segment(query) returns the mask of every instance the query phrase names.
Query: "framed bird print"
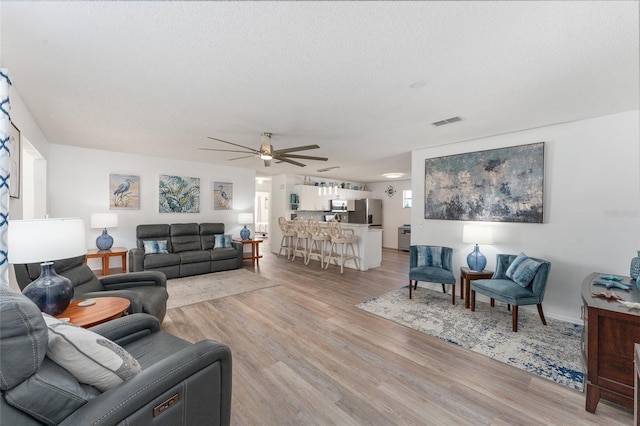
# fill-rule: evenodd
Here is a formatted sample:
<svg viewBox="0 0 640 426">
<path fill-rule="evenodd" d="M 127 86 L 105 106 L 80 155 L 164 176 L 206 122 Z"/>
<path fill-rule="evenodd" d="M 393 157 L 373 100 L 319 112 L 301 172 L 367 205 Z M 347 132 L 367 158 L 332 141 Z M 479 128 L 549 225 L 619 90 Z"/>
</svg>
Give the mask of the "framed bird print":
<svg viewBox="0 0 640 426">
<path fill-rule="evenodd" d="M 110 174 L 109 178 L 110 204 L 110 210 L 136 210 L 140 209 L 140 177 L 132 175 Z"/>
<path fill-rule="evenodd" d="M 225 182 L 213 182 L 213 206 L 214 210 L 232 210 L 233 206 L 233 183 Z"/>
</svg>

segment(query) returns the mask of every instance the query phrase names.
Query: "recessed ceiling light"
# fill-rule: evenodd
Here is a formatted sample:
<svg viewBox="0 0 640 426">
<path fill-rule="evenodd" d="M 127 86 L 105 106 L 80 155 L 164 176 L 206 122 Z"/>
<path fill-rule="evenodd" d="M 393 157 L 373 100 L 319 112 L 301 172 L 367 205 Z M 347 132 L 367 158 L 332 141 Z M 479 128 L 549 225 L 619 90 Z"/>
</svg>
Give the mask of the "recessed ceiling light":
<svg viewBox="0 0 640 426">
<path fill-rule="evenodd" d="M 404 173 L 384 173 L 382 176 L 389 179 L 396 179 L 401 177 L 404 176 Z"/>
<path fill-rule="evenodd" d="M 426 83 L 423 81 L 417 81 L 415 82 L 410 84 L 409 87 L 415 89 L 424 87 Z"/>
</svg>

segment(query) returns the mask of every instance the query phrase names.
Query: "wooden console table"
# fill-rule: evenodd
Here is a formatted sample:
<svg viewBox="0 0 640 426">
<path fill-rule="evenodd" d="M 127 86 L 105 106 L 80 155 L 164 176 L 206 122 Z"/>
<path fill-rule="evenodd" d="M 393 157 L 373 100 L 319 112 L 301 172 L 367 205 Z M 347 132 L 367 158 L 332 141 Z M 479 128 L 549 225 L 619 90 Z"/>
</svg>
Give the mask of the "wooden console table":
<svg viewBox="0 0 640 426">
<path fill-rule="evenodd" d="M 640 303 L 640 293 L 635 282 L 626 276 L 622 282 L 634 284 L 630 292 L 624 290 L 595 285 L 593 281 L 601 276 L 611 274 L 592 273 L 583 280 L 582 292 L 584 329 L 582 339 L 582 352 L 586 373 L 585 381 L 586 387 L 586 410 L 594 413 L 600 398 L 619 404 L 629 409 L 634 409 L 634 342 L 640 342 L 640 311 L 628 308 L 614 300 L 609 300 L 592 296 L 601 292 L 612 293 L 621 297 L 626 301 Z"/>
<path fill-rule="evenodd" d="M 86 328 L 112 320 L 123 316 L 125 312 L 129 307 L 130 303 L 128 299 L 117 297 L 98 297 L 90 299 L 96 302 L 89 306 L 80 306 L 78 305 L 86 300 L 78 300 L 72 301 L 65 311 L 58 315 L 57 318 L 69 318 L 69 322 L 82 327 Z"/>
<path fill-rule="evenodd" d="M 265 240 L 258 238 L 251 238 L 247 240 L 238 239 L 234 239 L 234 241 L 238 242 L 243 244 L 243 249 L 245 245 L 250 244 L 252 249 L 251 256 L 244 256 L 243 259 L 246 260 L 252 260 L 253 267 L 257 263 L 259 267 L 259 259 L 263 257 L 263 256 L 259 254 L 259 244 Z"/>
<path fill-rule="evenodd" d="M 89 249 L 85 257 L 85 265 L 89 258 L 102 258 L 102 275 L 105 276 L 109 274 L 109 261 L 110 257 L 115 256 L 120 256 L 122 260 L 122 273 L 126 272 L 126 257 L 129 249 L 122 247 L 115 247 L 109 250 Z"/>
</svg>

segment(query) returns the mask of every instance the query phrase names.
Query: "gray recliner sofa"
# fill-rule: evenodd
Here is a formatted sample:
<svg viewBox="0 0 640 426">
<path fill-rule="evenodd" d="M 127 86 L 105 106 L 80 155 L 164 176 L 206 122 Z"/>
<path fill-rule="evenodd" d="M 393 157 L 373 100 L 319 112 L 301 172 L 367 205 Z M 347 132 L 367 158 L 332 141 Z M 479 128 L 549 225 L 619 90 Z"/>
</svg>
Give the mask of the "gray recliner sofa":
<svg viewBox="0 0 640 426">
<path fill-rule="evenodd" d="M 230 349 L 224 344 L 210 340 L 191 343 L 160 330 L 160 322 L 149 314 L 132 314 L 91 328 L 90 330 L 119 345 L 136 359 L 142 371 L 125 381 L 103 392 L 92 386 L 78 381 L 71 373 L 49 357 L 48 339 L 51 332 L 36 305 L 24 296 L 1 284 L 0 287 L 0 424 L 26 426 L 47 424 L 74 425 L 184 425 L 230 425 L 232 381 L 232 362 Z"/>
<path fill-rule="evenodd" d="M 230 248 L 222 248 L 214 247 L 215 235 L 225 235 L 225 227 L 223 223 L 180 223 L 178 224 L 148 224 L 138 225 L 136 229 L 137 248 L 129 250 L 129 263 L 130 271 L 159 271 L 164 273 L 167 278 L 174 278 L 240 268 L 243 263 L 243 244 L 232 241 Z M 165 242 L 168 253 L 145 253 L 145 241 L 152 242 Z"/>
</svg>

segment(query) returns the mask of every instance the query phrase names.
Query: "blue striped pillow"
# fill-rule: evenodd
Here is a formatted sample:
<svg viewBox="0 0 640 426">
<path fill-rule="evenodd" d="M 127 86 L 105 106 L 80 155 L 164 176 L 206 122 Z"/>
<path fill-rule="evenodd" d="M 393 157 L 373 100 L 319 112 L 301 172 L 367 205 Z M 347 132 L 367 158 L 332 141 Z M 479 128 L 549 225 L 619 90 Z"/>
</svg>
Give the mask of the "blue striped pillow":
<svg viewBox="0 0 640 426">
<path fill-rule="evenodd" d="M 165 240 L 155 241 L 151 240 L 143 241 L 144 245 L 145 254 L 168 254 L 167 245 L 167 241 Z"/>
<path fill-rule="evenodd" d="M 217 234 L 215 235 L 214 236 L 214 249 L 225 248 L 230 248 L 232 247 L 231 242 L 231 235 L 229 234 Z"/>
<path fill-rule="evenodd" d="M 524 253 L 520 253 L 507 269 L 505 275 L 522 287 L 527 287 L 533 279 L 537 271 L 542 264 L 542 263 L 526 256 Z"/>
<path fill-rule="evenodd" d="M 430 266 L 435 267 L 442 268 L 442 247 L 424 246 L 417 246 L 417 266 Z"/>
</svg>

